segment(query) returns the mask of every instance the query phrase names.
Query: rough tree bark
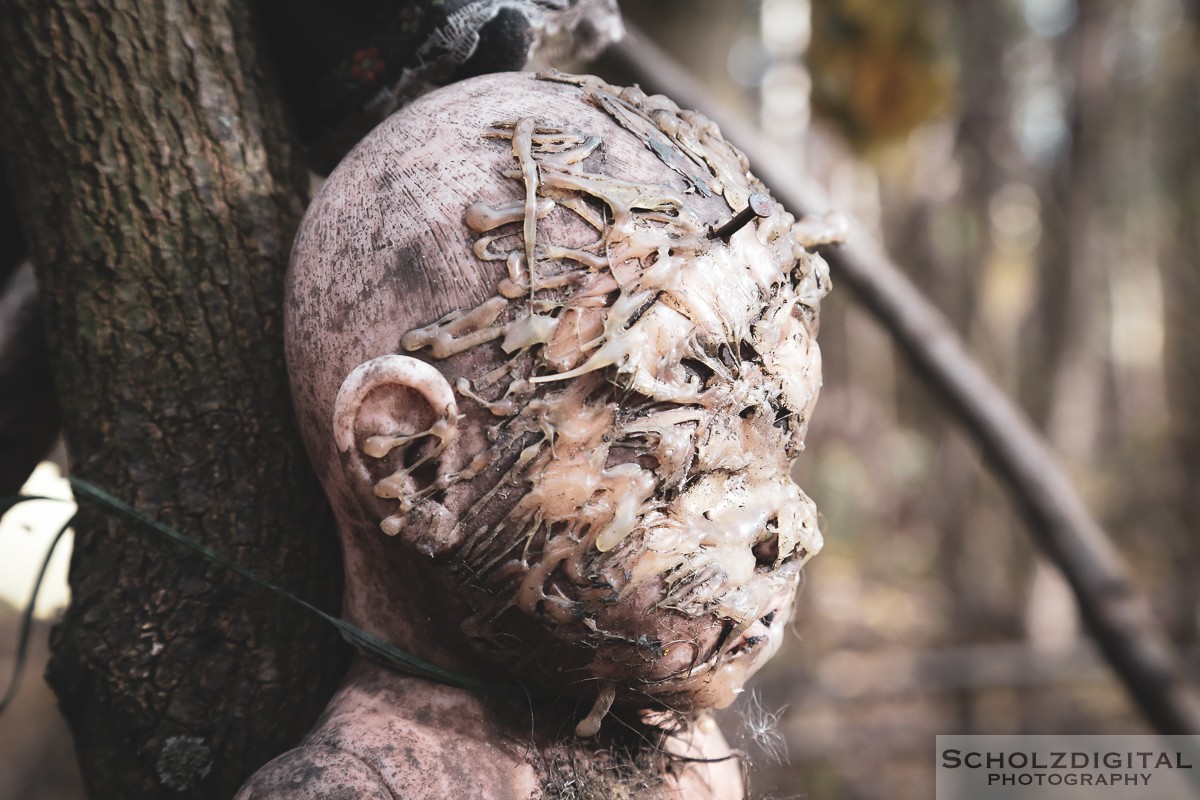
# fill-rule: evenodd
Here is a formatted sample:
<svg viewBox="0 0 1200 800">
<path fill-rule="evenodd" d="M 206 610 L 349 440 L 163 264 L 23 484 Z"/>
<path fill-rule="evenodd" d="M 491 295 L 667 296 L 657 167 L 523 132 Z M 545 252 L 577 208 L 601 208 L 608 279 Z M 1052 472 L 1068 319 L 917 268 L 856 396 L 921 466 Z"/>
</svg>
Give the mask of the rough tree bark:
<svg viewBox="0 0 1200 800">
<path fill-rule="evenodd" d="M 325 608 L 336 608 L 339 566 L 324 501 L 292 425 L 282 351 L 280 297 L 288 247 L 303 206 L 306 184 L 275 98 L 258 71 L 248 12 L 239 0 L 94 0 L 73 5 L 14 0 L 0 8 L 0 139 L 38 275 L 73 471 Z M 79 521 L 71 577 L 74 604 L 55 633 L 49 677 L 72 729 L 89 794 L 98 797 L 228 797 L 250 771 L 293 742 L 315 717 L 344 664 L 334 632 L 131 524 L 84 507 Z"/>
</svg>

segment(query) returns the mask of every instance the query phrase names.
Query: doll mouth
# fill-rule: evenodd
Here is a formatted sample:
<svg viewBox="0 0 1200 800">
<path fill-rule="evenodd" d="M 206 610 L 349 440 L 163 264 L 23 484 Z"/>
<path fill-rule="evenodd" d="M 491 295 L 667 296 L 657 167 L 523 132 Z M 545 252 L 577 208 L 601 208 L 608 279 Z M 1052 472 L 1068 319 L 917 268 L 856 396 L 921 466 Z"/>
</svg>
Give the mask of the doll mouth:
<svg viewBox="0 0 1200 800">
<path fill-rule="evenodd" d="M 744 683 L 778 648 L 782 641 L 784 629 L 791 618 L 790 608 L 792 592 L 781 593 L 769 605 L 768 610 L 740 631 L 735 627 L 728 627 L 725 641 L 718 641 L 706 659 L 660 682 L 653 693 L 662 696 L 676 695 L 680 692 L 693 694 L 693 701 L 704 707 L 726 707 L 741 692 Z"/>
<path fill-rule="evenodd" d="M 771 595 L 761 607 L 766 609 L 748 624 L 736 625 L 730 629 L 729 638 L 714 649 L 719 659 L 737 658 L 758 653 L 765 648 L 772 651 L 778 647 L 783 629 L 791 618 L 791 606 L 795 599 L 795 588 L 804 555 L 796 552 L 777 565 L 773 557 L 767 561 L 760 559 L 756 572 L 754 583 L 760 583 L 750 591 L 770 591 Z M 764 579 L 770 580 L 769 586 L 758 582 Z"/>
<path fill-rule="evenodd" d="M 768 639 L 769 634 L 765 631 L 754 631 L 755 628 L 759 628 L 759 623 L 755 623 L 751 628 L 742 634 L 730 644 L 724 654 L 724 658 L 731 659 L 749 655 Z"/>
<path fill-rule="evenodd" d="M 779 632 L 772 627 L 780 611 L 776 608 L 756 620 L 737 637 L 727 645 L 726 654 L 729 658 L 752 651 Z"/>
</svg>

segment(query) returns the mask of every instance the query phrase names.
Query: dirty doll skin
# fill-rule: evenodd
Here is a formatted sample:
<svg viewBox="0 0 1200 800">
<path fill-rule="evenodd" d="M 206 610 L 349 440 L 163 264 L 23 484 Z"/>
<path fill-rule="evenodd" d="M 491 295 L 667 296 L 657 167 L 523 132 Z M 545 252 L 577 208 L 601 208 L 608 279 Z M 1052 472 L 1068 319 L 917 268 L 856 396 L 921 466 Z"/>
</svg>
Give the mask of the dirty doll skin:
<svg viewBox="0 0 1200 800">
<path fill-rule="evenodd" d="M 708 762 L 730 754 L 713 725 L 692 723 L 703 709 L 727 706 L 781 642 L 803 563 L 822 547 L 813 504 L 789 478 L 820 386 L 817 308 L 829 285 L 825 262 L 804 250 L 812 235 L 772 200 L 712 124 L 666 100 L 581 77 L 553 74 L 484 76 L 426 96 L 383 124 L 348 156 L 315 199 L 298 236 L 289 279 L 288 352 L 298 416 L 312 457 L 337 513 L 347 559 L 346 614 L 353 622 L 431 661 L 472 674 L 502 675 L 583 703 L 573 734 L 600 738 L 609 707 L 668 714 L 672 752 L 694 759 L 664 779 L 664 796 L 739 797 L 737 768 Z M 452 746 L 447 735 L 410 714 L 422 696 L 454 691 L 394 676 L 373 678 L 385 691 L 353 672 L 308 745 L 329 745 L 403 783 L 406 768 L 362 743 L 383 732 Z M 448 694 L 440 702 L 487 719 L 480 746 L 529 737 L 529 718 L 508 721 L 475 698 Z M 505 750 L 516 784 L 528 788 L 529 759 Z M 389 718 L 379 707 L 383 696 L 404 698 Z"/>
</svg>

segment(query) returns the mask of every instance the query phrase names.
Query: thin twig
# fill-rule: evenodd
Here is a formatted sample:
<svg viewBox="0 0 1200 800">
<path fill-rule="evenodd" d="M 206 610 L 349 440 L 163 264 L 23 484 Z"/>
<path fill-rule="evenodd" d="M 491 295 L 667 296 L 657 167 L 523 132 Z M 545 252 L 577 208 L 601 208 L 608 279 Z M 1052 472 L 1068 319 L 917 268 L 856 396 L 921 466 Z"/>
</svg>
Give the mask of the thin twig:
<svg viewBox="0 0 1200 800">
<path fill-rule="evenodd" d="M 1076 596 L 1084 623 L 1150 723 L 1163 734 L 1200 734 L 1200 696 L 1182 662 L 1150 610 L 1147 600 L 1134 588 L 1120 554 L 1091 515 L 1045 441 L 1005 393 L 977 365 L 944 315 L 920 292 L 862 224 L 852 220 L 847 244 L 826 254 L 837 279 L 850 286 L 976 440 L 1025 513 L 1031 535 L 1066 577 Z M 745 152 L 755 171 L 779 201 L 796 214 L 830 211 L 830 202 L 821 187 L 795 170 L 793 159 L 764 140 L 751 125 L 719 105 L 689 73 L 627 22 L 629 37 L 609 51 L 647 91 L 667 94 L 683 107 L 694 108 L 715 121 L 728 139 Z"/>
</svg>

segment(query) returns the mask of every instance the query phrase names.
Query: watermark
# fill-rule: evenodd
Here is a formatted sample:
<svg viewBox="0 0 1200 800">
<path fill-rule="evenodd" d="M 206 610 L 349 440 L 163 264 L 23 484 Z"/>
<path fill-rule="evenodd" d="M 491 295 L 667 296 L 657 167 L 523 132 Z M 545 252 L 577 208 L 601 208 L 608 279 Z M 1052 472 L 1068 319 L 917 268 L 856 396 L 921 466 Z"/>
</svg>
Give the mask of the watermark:
<svg viewBox="0 0 1200 800">
<path fill-rule="evenodd" d="M 936 737 L 936 800 L 1144 800 L 1200 800 L 1200 736 L 1066 735 L 949 735 Z"/>
</svg>

